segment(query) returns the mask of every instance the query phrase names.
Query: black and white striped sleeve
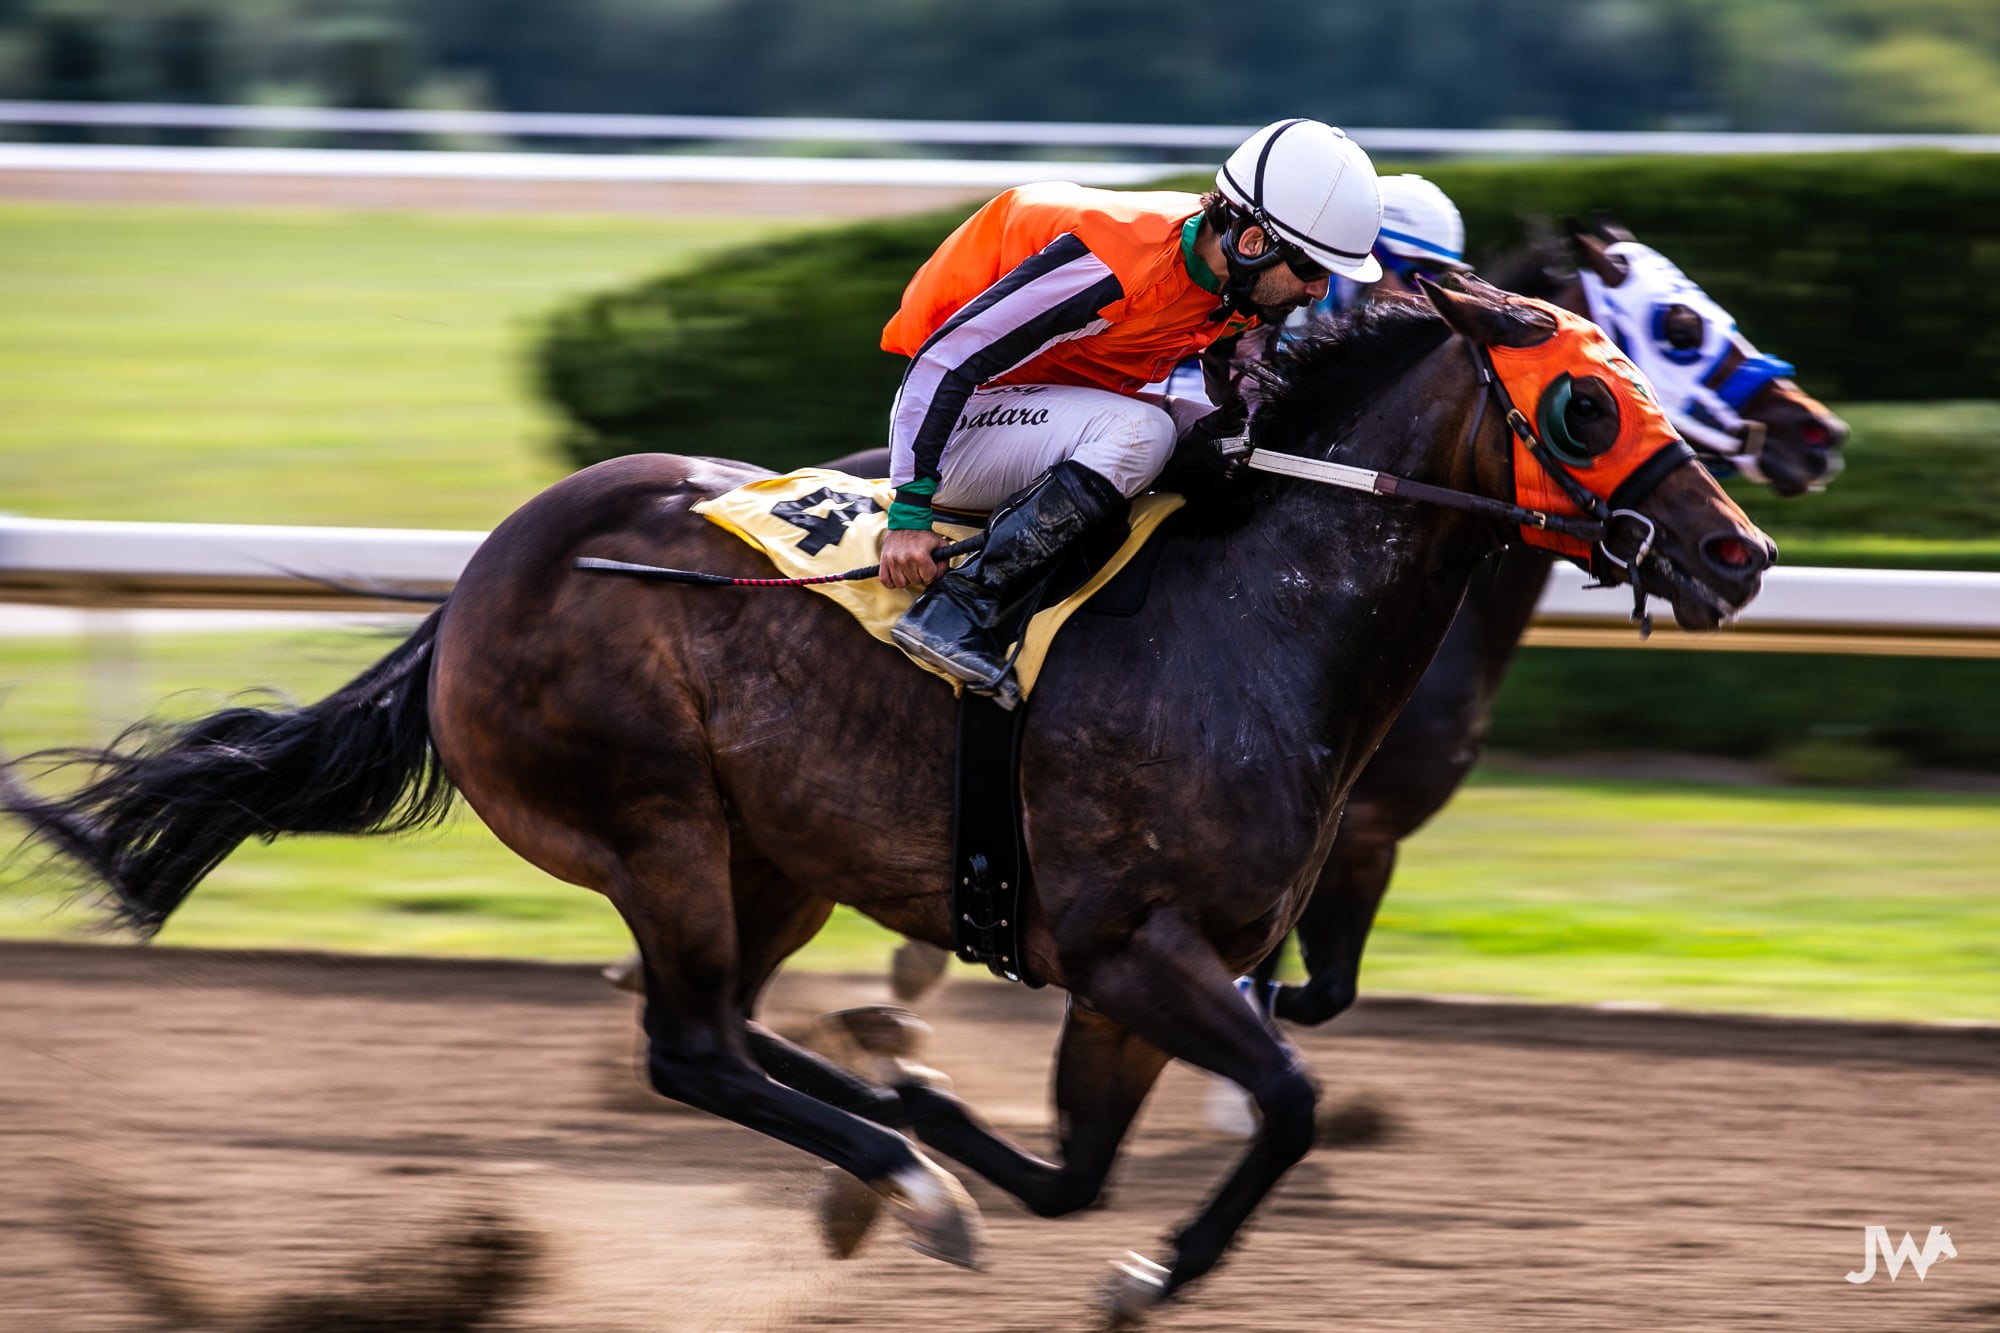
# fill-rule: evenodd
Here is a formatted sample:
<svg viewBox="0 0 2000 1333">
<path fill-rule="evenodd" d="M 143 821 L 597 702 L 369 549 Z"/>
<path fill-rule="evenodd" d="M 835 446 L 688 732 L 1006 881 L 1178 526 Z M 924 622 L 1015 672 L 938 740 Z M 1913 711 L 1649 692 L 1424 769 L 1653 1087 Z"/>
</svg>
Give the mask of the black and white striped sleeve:
<svg viewBox="0 0 2000 1333">
<path fill-rule="evenodd" d="M 1033 358 L 1049 346 L 1103 327 L 1098 312 L 1124 298 L 1123 288 L 1109 267 L 1074 235 L 1066 233 L 1020 264 L 952 316 L 916 353 L 904 378 L 894 406 L 890 434 L 892 481 L 899 487 L 915 479 L 936 479 L 943 449 L 967 398 L 979 385 Z"/>
</svg>

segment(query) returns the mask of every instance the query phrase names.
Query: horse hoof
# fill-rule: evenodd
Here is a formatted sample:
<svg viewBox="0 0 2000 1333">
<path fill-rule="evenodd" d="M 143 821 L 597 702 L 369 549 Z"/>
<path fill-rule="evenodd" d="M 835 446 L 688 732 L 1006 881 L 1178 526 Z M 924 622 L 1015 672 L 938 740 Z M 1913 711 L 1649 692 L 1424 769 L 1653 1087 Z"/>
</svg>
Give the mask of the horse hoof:
<svg viewBox="0 0 2000 1333">
<path fill-rule="evenodd" d="M 919 941 L 906 939 L 893 953 L 890 974 L 891 992 L 898 1001 L 906 1004 L 915 1002 L 940 984 L 946 972 L 950 956 L 947 951 Z"/>
<path fill-rule="evenodd" d="M 891 1086 L 899 1090 L 906 1087 L 916 1087 L 944 1093 L 952 1093 L 954 1086 L 952 1079 L 941 1071 L 929 1066 L 899 1060 L 896 1064 L 896 1076 Z"/>
<path fill-rule="evenodd" d="M 1106 1317 L 1101 1327 L 1108 1333 L 1140 1327 L 1167 1298 L 1168 1269 L 1134 1252 L 1128 1252 L 1125 1258 L 1111 1262 L 1111 1273 L 1099 1290 L 1099 1304 Z"/>
<path fill-rule="evenodd" d="M 894 1005 L 872 1005 L 823 1014 L 819 1019 L 867 1055 L 900 1059 L 913 1055 L 931 1031 L 930 1026 L 913 1011 Z"/>
<path fill-rule="evenodd" d="M 602 969 L 601 976 L 615 988 L 639 995 L 645 994 L 645 982 L 643 962 L 640 954 L 635 951 Z"/>
<path fill-rule="evenodd" d="M 832 1257 L 843 1260 L 852 1257 L 866 1240 L 885 1204 L 882 1195 L 848 1172 L 835 1168 L 829 1168 L 815 1206 L 823 1238 Z"/>
<path fill-rule="evenodd" d="M 1236 1083 L 1220 1078 L 1211 1078 L 1204 1106 L 1205 1118 L 1212 1129 L 1223 1135 L 1236 1138 L 1249 1138 L 1256 1133 L 1259 1123 L 1253 1100 Z"/>
<path fill-rule="evenodd" d="M 956 1178 L 919 1154 L 917 1165 L 892 1176 L 883 1192 L 910 1229 L 905 1242 L 916 1252 L 954 1265 L 974 1269 L 983 1268 L 985 1242 L 983 1220 L 975 1202 Z"/>
</svg>

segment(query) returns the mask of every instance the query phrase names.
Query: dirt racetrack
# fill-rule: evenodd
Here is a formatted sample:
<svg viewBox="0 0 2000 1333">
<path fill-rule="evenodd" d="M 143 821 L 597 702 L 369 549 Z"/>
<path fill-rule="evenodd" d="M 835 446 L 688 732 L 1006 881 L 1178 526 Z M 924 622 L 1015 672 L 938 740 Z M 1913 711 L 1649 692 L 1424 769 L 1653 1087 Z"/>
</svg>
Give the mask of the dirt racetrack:
<svg viewBox="0 0 2000 1333">
<path fill-rule="evenodd" d="M 845 1264 L 824 1256 L 809 1219 L 819 1168 L 759 1135 L 659 1102 L 636 1084 L 630 1003 L 581 967 L 0 944 L 0 1328 L 12 1332 L 172 1328 L 175 1282 L 222 1310 L 182 1312 L 177 1326 L 274 1329 L 471 1327 L 546 1330 L 1085 1329 L 1104 1262 L 1128 1248 L 1159 1254 L 1158 1236 L 1206 1193 L 1239 1147 L 1204 1127 L 1205 1079 L 1176 1068 L 1154 1094 L 1106 1208 L 1064 1221 L 1039 1221 L 969 1176 L 989 1223 L 990 1269 L 966 1274 L 912 1255 L 888 1229 Z M 1378 1000 L 1299 1042 L 1325 1083 L 1327 1105 L 1371 1108 L 1338 1119 L 1352 1141 L 1313 1154 L 1268 1202 L 1233 1260 L 1154 1324 L 1173 1330 L 1603 1330 L 2000 1328 L 2000 1040 L 1991 1032 Z M 925 1006 L 937 1029 L 929 1054 L 1002 1129 L 1042 1142 L 1047 1056 L 1062 997 L 966 979 Z M 299 1293 L 383 1289 L 456 1252 L 440 1238 L 477 1213 L 521 1243 L 483 1250 L 521 1283 L 498 1318 L 311 1319 L 297 1313 Z M 1869 1223 L 1923 1242 L 1933 1224 L 1950 1232 L 1958 1257 L 1851 1285 Z M 765 1016 L 783 1030 L 827 1009 L 885 998 L 870 978 L 784 977 Z"/>
</svg>

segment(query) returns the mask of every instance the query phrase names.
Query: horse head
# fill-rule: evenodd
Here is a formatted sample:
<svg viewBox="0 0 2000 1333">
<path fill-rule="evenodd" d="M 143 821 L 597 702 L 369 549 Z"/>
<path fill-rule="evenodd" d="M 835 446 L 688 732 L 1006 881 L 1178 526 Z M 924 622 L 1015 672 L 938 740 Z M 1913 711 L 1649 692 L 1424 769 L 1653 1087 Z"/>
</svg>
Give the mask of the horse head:
<svg viewBox="0 0 2000 1333">
<path fill-rule="evenodd" d="M 1473 424 L 1463 435 L 1477 492 L 1555 521 L 1521 521 L 1523 540 L 1585 565 L 1607 581 L 1624 582 L 1668 602 L 1683 629 L 1717 628 L 1754 597 L 1777 549 L 1701 466 L 1639 370 L 1598 325 L 1548 302 L 1510 295 L 1470 278 L 1454 291 L 1423 282 L 1423 294 L 1451 329 L 1472 345 L 1476 376 L 1499 410 L 1473 406 Z"/>
<path fill-rule="evenodd" d="M 1573 299 L 1559 301 L 1599 322 L 1648 377 L 1673 423 L 1713 471 L 1725 476 L 1737 470 L 1786 497 L 1825 486 L 1843 467 L 1840 448 L 1849 435 L 1847 424 L 1793 382 L 1791 364 L 1761 353 L 1739 332 L 1731 315 L 1665 257 L 1601 214 L 1587 225 L 1568 220 L 1569 247 L 1578 275 Z"/>
</svg>

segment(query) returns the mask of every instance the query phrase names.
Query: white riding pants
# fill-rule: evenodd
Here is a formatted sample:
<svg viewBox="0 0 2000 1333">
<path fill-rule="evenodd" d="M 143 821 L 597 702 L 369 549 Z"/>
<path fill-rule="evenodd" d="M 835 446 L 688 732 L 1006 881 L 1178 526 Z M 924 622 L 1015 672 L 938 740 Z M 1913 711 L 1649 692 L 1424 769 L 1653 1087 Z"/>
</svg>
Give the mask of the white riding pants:
<svg viewBox="0 0 2000 1333">
<path fill-rule="evenodd" d="M 1058 463 L 1070 458 L 1101 474 L 1130 499 L 1145 490 L 1167 463 L 1179 430 L 1209 409 L 1155 396 L 1134 397 L 1087 387 L 1060 385 L 992 386 L 975 392 L 967 401 L 940 459 L 940 482 L 932 503 L 945 509 L 992 511 Z"/>
</svg>

